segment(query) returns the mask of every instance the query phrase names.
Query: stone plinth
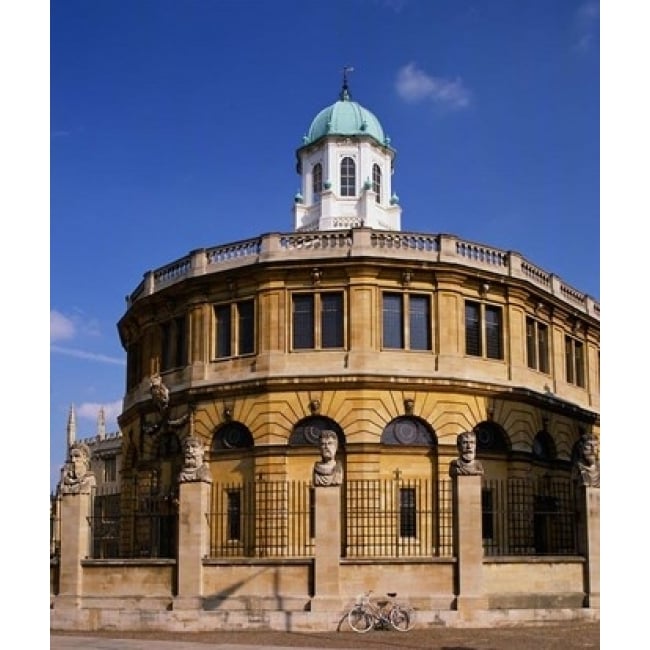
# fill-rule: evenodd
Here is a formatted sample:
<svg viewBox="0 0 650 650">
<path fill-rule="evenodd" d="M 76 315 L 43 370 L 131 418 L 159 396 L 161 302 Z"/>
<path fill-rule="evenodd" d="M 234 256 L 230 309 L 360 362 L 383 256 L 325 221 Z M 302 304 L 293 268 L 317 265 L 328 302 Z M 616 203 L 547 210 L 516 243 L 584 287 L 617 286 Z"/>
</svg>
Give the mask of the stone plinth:
<svg viewBox="0 0 650 650">
<path fill-rule="evenodd" d="M 210 484 L 203 481 L 181 483 L 179 487 L 178 546 L 178 595 L 174 602 L 174 609 L 180 609 L 191 608 L 198 603 L 203 594 L 203 558 L 207 556 L 209 549 L 209 524 L 206 514 L 209 510 Z"/>
<path fill-rule="evenodd" d="M 314 568 L 314 596 L 311 602 L 311 611 L 333 611 L 341 608 L 340 586 L 340 553 L 341 547 L 340 486 L 323 486 L 314 488 L 315 496 L 315 545 Z"/>
<path fill-rule="evenodd" d="M 477 612 L 487 607 L 487 601 L 483 592 L 483 565 L 481 487 L 482 476 L 478 475 L 460 475 L 453 478 L 453 491 L 455 524 L 454 529 L 454 545 L 456 557 L 456 608 L 461 618 L 473 618 Z"/>
<path fill-rule="evenodd" d="M 87 493 L 63 494 L 61 500 L 61 542 L 59 592 L 57 599 L 57 607 L 66 606 L 79 607 L 83 592 L 83 570 L 81 561 L 90 555 L 90 528 L 87 518 L 90 514 L 91 494 Z"/>
<path fill-rule="evenodd" d="M 583 548 L 582 549 L 586 556 L 587 560 L 585 567 L 585 589 L 586 593 L 585 600 L 585 606 L 590 608 L 599 609 L 600 605 L 600 487 L 583 487 L 582 506 L 584 510 L 584 526 L 581 532 Z"/>
</svg>

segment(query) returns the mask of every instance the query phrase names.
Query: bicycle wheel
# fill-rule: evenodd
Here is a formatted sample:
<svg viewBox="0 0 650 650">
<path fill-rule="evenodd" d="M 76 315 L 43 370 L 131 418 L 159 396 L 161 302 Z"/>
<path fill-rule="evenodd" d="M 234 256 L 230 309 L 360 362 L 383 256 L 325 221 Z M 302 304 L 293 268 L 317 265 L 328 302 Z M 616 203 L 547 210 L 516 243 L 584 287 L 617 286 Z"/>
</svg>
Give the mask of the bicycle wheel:
<svg viewBox="0 0 650 650">
<path fill-rule="evenodd" d="M 405 632 L 411 630 L 415 624 L 415 611 L 411 608 L 397 605 L 390 611 L 389 619 L 392 626 L 396 631 Z"/>
<path fill-rule="evenodd" d="M 368 632 L 373 626 L 373 618 L 366 610 L 361 607 L 355 607 L 348 612 L 348 622 L 350 626 L 355 632 L 362 633 Z"/>
</svg>

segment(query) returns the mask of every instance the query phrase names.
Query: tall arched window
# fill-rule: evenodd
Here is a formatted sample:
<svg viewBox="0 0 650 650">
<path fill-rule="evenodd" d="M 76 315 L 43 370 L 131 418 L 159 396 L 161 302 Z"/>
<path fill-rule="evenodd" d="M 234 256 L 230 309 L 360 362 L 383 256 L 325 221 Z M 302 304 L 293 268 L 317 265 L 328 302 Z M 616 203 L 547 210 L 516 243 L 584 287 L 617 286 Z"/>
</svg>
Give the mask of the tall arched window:
<svg viewBox="0 0 650 650">
<path fill-rule="evenodd" d="M 356 177 L 354 160 L 349 157 L 344 157 L 341 162 L 341 177 L 340 181 L 341 185 L 341 196 L 355 196 Z"/>
<path fill-rule="evenodd" d="M 372 172 L 372 188 L 376 195 L 375 199 L 377 203 L 381 203 L 381 170 L 378 164 L 374 164 Z"/>
<path fill-rule="evenodd" d="M 312 175 L 312 182 L 313 200 L 315 201 L 320 200 L 320 195 L 322 191 L 322 167 L 321 163 L 316 163 L 313 168 Z"/>
</svg>

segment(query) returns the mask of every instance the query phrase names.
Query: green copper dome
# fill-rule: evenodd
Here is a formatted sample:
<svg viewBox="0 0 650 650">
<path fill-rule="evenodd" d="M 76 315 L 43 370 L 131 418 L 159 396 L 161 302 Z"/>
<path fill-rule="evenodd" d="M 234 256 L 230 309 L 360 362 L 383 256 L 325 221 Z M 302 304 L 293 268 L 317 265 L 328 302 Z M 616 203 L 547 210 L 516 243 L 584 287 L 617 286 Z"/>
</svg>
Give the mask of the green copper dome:
<svg viewBox="0 0 650 650">
<path fill-rule="evenodd" d="M 352 101 L 345 85 L 338 101 L 320 111 L 313 120 L 307 134 L 303 139 L 303 146 L 311 144 L 323 137 L 330 135 L 370 136 L 383 146 L 388 146 L 390 140 L 385 136 L 383 128 L 375 115 L 358 103 Z"/>
</svg>

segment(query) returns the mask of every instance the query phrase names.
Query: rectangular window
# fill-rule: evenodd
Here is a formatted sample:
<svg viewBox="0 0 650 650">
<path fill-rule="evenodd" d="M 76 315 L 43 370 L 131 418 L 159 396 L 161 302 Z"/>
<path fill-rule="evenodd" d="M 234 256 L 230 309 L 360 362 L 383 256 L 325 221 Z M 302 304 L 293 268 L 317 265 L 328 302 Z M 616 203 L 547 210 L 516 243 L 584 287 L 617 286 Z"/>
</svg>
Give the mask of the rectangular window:
<svg viewBox="0 0 650 650">
<path fill-rule="evenodd" d="M 293 349 L 312 349 L 315 347 L 314 340 L 314 295 L 310 294 L 293 295 Z"/>
<path fill-rule="evenodd" d="M 388 348 L 402 349 L 404 345 L 403 312 L 402 307 L 402 296 L 399 294 L 393 294 L 385 293 L 383 296 L 383 347 Z"/>
<path fill-rule="evenodd" d="M 130 390 L 136 387 L 142 376 L 142 356 L 140 343 L 130 343 L 127 348 L 127 390 Z"/>
<path fill-rule="evenodd" d="M 224 305 L 215 306 L 216 333 L 215 338 L 215 355 L 218 359 L 232 356 L 250 354 L 254 353 L 255 347 L 255 313 L 253 300 L 246 300 Z"/>
<path fill-rule="evenodd" d="M 383 348 L 396 349 L 431 350 L 432 346 L 430 296 L 405 293 L 384 293 L 382 309 L 383 315 Z"/>
<path fill-rule="evenodd" d="M 321 348 L 343 348 L 343 296 L 339 293 L 326 293 L 321 295 Z"/>
<path fill-rule="evenodd" d="M 406 487 L 404 488 L 399 488 L 399 502 L 400 524 L 400 537 L 416 537 L 417 533 L 416 506 L 416 488 Z"/>
<path fill-rule="evenodd" d="M 414 295 L 409 295 L 409 347 L 414 350 L 431 350 L 431 333 L 430 302 L 428 296 Z"/>
<path fill-rule="evenodd" d="M 567 383 L 571 383 L 581 387 L 585 387 L 584 346 L 582 342 L 568 336 L 565 339 L 566 371 L 566 379 Z"/>
<path fill-rule="evenodd" d="M 293 349 L 328 349 L 344 347 L 344 297 L 342 292 L 325 292 L 310 294 L 293 294 L 292 299 L 292 321 Z"/>
<path fill-rule="evenodd" d="M 476 356 L 485 356 L 491 359 L 503 359 L 503 320 L 501 307 L 466 301 L 465 306 L 465 332 L 466 354 Z"/>
<path fill-rule="evenodd" d="M 241 490 L 229 490 L 227 493 L 227 539 L 231 541 L 241 541 L 242 537 L 241 536 Z"/>
<path fill-rule="evenodd" d="M 215 308 L 216 330 L 216 358 L 231 357 L 231 305 L 222 305 Z"/>
<path fill-rule="evenodd" d="M 117 480 L 117 461 L 115 456 L 111 457 L 104 458 L 103 477 L 104 482 L 113 482 Z"/>
<path fill-rule="evenodd" d="M 549 373 L 548 326 L 534 319 L 526 317 L 526 339 L 527 361 L 528 367 L 545 373 Z"/>
<path fill-rule="evenodd" d="M 181 316 L 166 322 L 161 325 L 161 371 L 182 367 L 187 364 L 187 349 L 186 320 L 185 316 Z"/>
</svg>

